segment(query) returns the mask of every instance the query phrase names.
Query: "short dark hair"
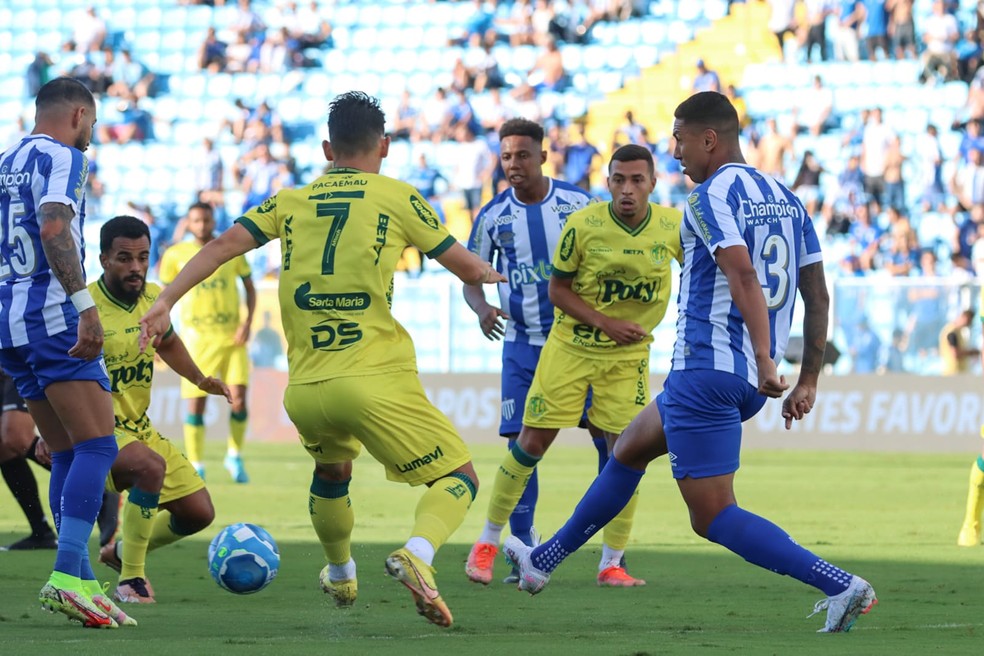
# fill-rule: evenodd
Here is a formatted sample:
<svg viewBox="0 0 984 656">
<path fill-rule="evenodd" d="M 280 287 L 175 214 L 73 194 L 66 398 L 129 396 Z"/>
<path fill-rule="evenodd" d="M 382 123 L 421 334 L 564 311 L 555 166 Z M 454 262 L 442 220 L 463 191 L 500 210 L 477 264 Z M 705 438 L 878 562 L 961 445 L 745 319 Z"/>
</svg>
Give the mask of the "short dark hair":
<svg viewBox="0 0 984 656">
<path fill-rule="evenodd" d="M 695 124 L 712 128 L 719 132 L 732 132 L 737 135 L 739 127 L 737 112 L 731 102 L 725 95 L 712 91 L 697 92 L 678 105 L 674 113 L 675 118 L 689 124 Z"/>
<path fill-rule="evenodd" d="M 500 140 L 506 137 L 513 136 L 525 136 L 530 138 L 536 142 L 542 144 L 544 137 L 544 131 L 542 126 L 535 122 L 524 118 L 513 118 L 504 122 L 499 130 L 499 134 Z"/>
<path fill-rule="evenodd" d="M 188 209 L 188 213 L 195 209 L 201 209 L 206 211 L 210 214 L 214 216 L 214 209 L 211 204 L 201 201 L 199 201 L 192 204 Z"/>
<path fill-rule="evenodd" d="M 67 77 L 58 77 L 44 84 L 39 90 L 35 100 L 36 111 L 41 111 L 61 104 L 86 105 L 95 108 L 95 100 L 90 90 L 76 79 Z"/>
<path fill-rule="evenodd" d="M 100 251 L 104 256 L 112 250 L 114 240 L 118 238 L 137 239 L 141 237 L 147 237 L 149 243 L 151 238 L 148 226 L 138 218 L 128 215 L 121 215 L 113 218 L 104 223 L 100 230 Z"/>
<path fill-rule="evenodd" d="M 328 116 L 329 142 L 336 155 L 351 156 L 370 150 L 385 133 L 385 117 L 377 99 L 361 91 L 351 91 L 338 96 L 330 103 Z"/>
<path fill-rule="evenodd" d="M 612 156 L 611 161 L 629 162 L 634 161 L 646 161 L 648 165 L 648 170 L 651 177 L 655 175 L 654 161 L 650 150 L 642 146 L 635 144 L 623 145 L 615 151 Z M 608 168 L 611 169 L 611 162 Z"/>
</svg>

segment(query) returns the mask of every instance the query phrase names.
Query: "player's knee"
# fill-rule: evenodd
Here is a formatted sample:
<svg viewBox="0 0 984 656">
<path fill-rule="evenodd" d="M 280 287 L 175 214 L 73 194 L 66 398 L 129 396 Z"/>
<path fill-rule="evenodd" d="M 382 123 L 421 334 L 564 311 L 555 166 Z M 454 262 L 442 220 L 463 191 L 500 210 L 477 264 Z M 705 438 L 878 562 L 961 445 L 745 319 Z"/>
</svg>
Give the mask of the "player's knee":
<svg viewBox="0 0 984 656">
<path fill-rule="evenodd" d="M 147 492 L 158 492 L 162 489 L 166 468 L 166 463 L 163 457 L 142 444 L 131 444 L 122 449 L 112 467 L 111 472 L 118 489 L 126 489 L 135 486 Z"/>
<path fill-rule="evenodd" d="M 340 483 L 349 480 L 352 475 L 352 461 L 348 461 L 340 463 L 332 463 L 328 464 L 322 463 L 316 463 L 314 475 L 317 478 L 330 483 Z"/>
</svg>

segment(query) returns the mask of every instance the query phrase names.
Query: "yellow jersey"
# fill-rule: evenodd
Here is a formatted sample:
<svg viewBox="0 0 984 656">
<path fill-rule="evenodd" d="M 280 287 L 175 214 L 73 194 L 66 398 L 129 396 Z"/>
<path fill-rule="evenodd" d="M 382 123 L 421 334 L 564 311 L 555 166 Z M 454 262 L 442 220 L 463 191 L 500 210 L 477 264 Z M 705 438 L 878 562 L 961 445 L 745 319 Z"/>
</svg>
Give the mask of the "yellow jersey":
<svg viewBox="0 0 984 656">
<path fill-rule="evenodd" d="M 281 317 L 288 348 L 288 366 L 290 383 L 310 383 L 345 376 L 376 374 L 394 371 L 417 371 L 412 339 L 391 313 L 394 271 L 404 249 L 411 244 L 430 257 L 437 257 L 456 242 L 439 220 L 434 210 L 411 185 L 386 177 L 349 168 L 335 168 L 305 187 L 282 190 L 236 220 L 261 244 L 279 237 L 282 260 L 279 282 Z"/>
<path fill-rule="evenodd" d="M 153 283 L 147 283 L 144 291 L 135 304 L 129 305 L 113 297 L 100 278 L 87 286 L 97 307 L 104 331 L 103 357 L 109 376 L 114 408 L 116 430 L 146 438 L 155 431 L 146 413 L 151 399 L 151 388 L 154 370 L 154 348 L 152 344 L 141 354 L 138 343 L 140 331 L 139 320 L 149 309 L 160 293 L 160 287 Z M 165 336 L 169 335 L 174 331 L 170 327 Z"/>
<path fill-rule="evenodd" d="M 611 203 L 596 203 L 571 214 L 560 237 L 553 259 L 553 276 L 572 279 L 572 290 L 593 309 L 609 317 L 637 323 L 650 333 L 664 317 L 671 291 L 671 260 L 683 261 L 680 235 L 681 211 L 650 203 L 648 215 L 634 230 L 622 222 L 611 209 Z M 553 327 L 548 338 L 586 357 L 614 357 L 628 359 L 647 355 L 652 335 L 637 344 L 619 346 L 601 330 L 579 322 L 556 307 Z"/>
<path fill-rule="evenodd" d="M 225 263 L 214 273 L 191 290 L 180 302 L 180 327 L 185 334 L 210 337 L 232 337 L 240 324 L 240 296 L 237 279 L 250 276 L 251 269 L 244 256 L 240 256 Z M 162 283 L 166 285 L 171 283 L 180 271 L 202 247 L 194 241 L 182 241 L 168 248 L 161 258 L 159 275 Z"/>
</svg>

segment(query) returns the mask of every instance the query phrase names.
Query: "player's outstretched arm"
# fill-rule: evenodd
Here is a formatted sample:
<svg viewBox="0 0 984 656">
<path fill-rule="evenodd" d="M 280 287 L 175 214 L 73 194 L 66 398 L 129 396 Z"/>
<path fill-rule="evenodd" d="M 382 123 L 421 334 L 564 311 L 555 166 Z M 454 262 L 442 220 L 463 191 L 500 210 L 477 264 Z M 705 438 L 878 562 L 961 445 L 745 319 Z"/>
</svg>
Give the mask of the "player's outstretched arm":
<svg viewBox="0 0 984 656">
<path fill-rule="evenodd" d="M 499 273 L 487 262 L 483 260 L 460 244 L 456 243 L 435 258 L 441 265 L 455 275 L 463 282 L 469 285 L 491 284 L 503 282 L 507 282 L 506 278 Z"/>
<path fill-rule="evenodd" d="M 636 323 L 619 319 L 611 318 L 589 306 L 572 288 L 573 278 L 552 275 L 548 285 L 548 292 L 551 303 L 568 315 L 580 322 L 601 330 L 618 344 L 622 346 L 640 342 L 649 334 L 643 327 Z"/>
<path fill-rule="evenodd" d="M 78 252 L 77 245 L 72 234 L 71 225 L 75 213 L 72 207 L 64 203 L 43 203 L 39 210 L 40 236 L 44 253 L 51 271 L 79 311 L 78 335 L 76 344 L 67 353 L 73 357 L 89 360 L 100 357 L 103 343 L 103 331 L 97 310 L 86 288 L 84 274 Z"/>
<path fill-rule="evenodd" d="M 163 290 L 147 313 L 140 319 L 141 331 L 139 343 L 142 352 L 151 341 L 159 349 L 161 340 L 170 326 L 170 310 L 178 300 L 191 289 L 217 270 L 224 263 L 257 247 L 257 242 L 250 232 L 240 224 L 234 224 L 231 228 L 215 239 L 207 243 L 185 266 L 168 286 Z"/>
<path fill-rule="evenodd" d="M 463 295 L 469 307 L 478 317 L 481 329 L 486 338 L 490 340 L 498 340 L 505 336 L 505 325 L 501 319 L 508 320 L 508 315 L 501 309 L 488 303 L 482 285 L 474 285 L 464 284 L 463 289 Z"/>
<path fill-rule="evenodd" d="M 801 420 L 813 407 L 827 339 L 829 308 L 829 296 L 822 261 L 800 268 L 798 288 L 804 301 L 804 317 L 803 321 L 804 351 L 797 384 L 783 402 L 782 414 L 785 420 L 785 428 L 790 430 L 793 420 Z"/>
<path fill-rule="evenodd" d="M 731 296 L 747 327 L 755 355 L 759 378 L 759 393 L 772 398 L 779 398 L 788 387 L 784 378 L 778 375 L 771 353 L 771 340 L 769 316 L 761 284 L 751 261 L 747 248 L 743 244 L 719 249 L 715 252 L 716 262 L 727 278 Z"/>
<path fill-rule="evenodd" d="M 174 331 L 162 339 L 157 351 L 165 363 L 179 375 L 193 383 L 201 390 L 209 394 L 225 396 L 227 402 L 232 403 L 230 390 L 224 382 L 217 378 L 205 376 L 193 360 L 180 337 Z"/>
</svg>

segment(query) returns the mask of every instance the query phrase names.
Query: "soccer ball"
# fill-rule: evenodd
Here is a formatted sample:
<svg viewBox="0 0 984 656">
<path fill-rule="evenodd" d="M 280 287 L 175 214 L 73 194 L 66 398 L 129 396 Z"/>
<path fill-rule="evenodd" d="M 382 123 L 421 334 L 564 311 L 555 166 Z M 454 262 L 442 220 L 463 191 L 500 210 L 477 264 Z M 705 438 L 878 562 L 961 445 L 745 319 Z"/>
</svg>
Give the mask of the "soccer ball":
<svg viewBox="0 0 984 656">
<path fill-rule="evenodd" d="M 209 571 L 220 587 L 237 594 L 251 594 L 261 590 L 274 580 L 278 572 L 280 557 L 276 543 L 267 531 L 260 527 L 249 523 L 237 523 L 226 527 L 216 535 L 209 545 L 208 552 Z"/>
</svg>

